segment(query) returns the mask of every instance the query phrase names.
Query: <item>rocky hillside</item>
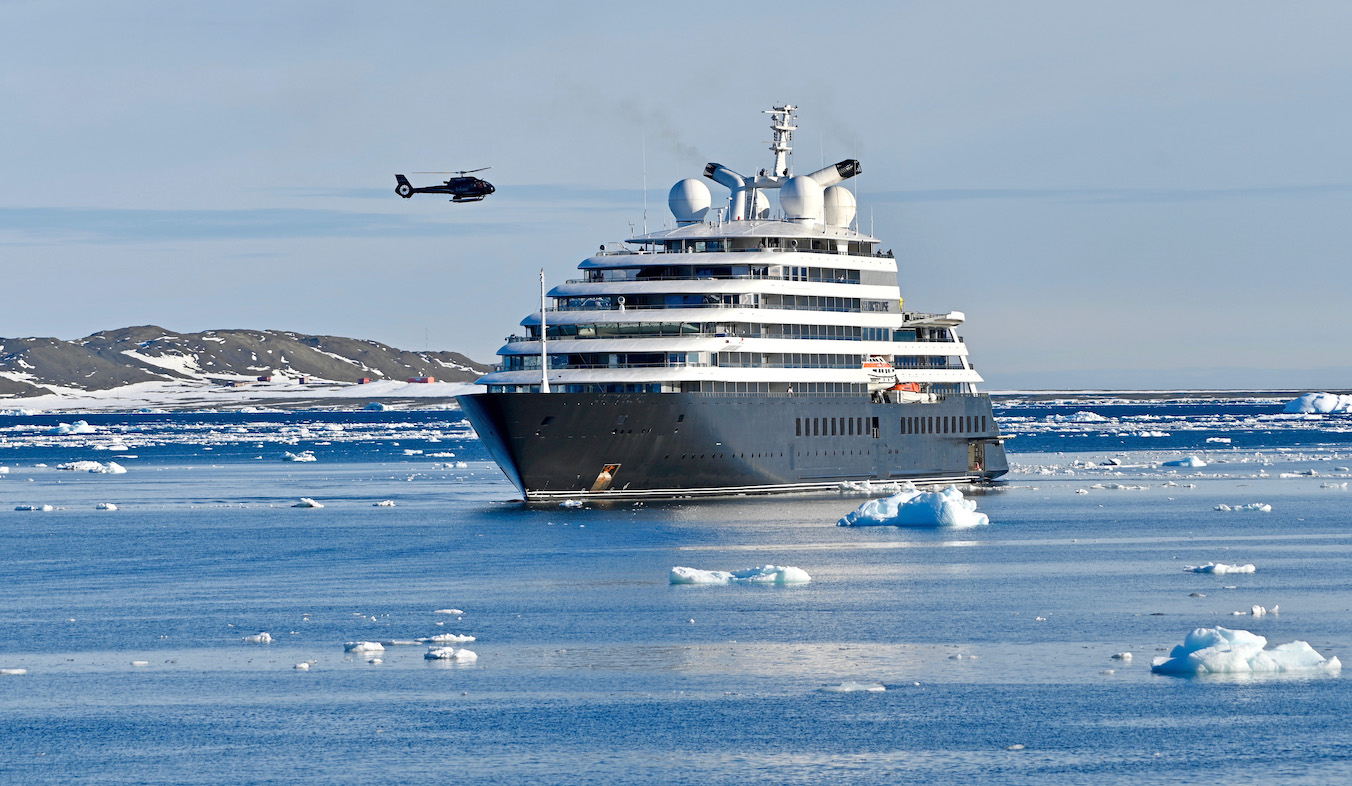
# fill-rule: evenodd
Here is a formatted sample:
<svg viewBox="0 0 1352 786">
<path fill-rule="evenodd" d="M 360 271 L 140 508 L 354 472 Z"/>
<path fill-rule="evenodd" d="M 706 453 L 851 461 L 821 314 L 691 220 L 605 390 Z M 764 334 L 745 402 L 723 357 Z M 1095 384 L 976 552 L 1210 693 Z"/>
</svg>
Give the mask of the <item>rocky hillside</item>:
<svg viewBox="0 0 1352 786">
<path fill-rule="evenodd" d="M 51 391 L 45 386 L 91 390 L 104 390 L 144 381 L 201 380 L 228 381 L 270 375 L 351 382 L 359 378 L 386 379 L 431 376 L 444 381 L 472 381 L 490 369 L 454 352 L 407 352 L 373 341 L 327 336 L 313 336 L 281 331 L 219 330 L 182 334 L 154 326 L 141 326 L 101 332 L 73 342 L 50 338 L 0 339 L 0 397 L 40 395 Z"/>
</svg>

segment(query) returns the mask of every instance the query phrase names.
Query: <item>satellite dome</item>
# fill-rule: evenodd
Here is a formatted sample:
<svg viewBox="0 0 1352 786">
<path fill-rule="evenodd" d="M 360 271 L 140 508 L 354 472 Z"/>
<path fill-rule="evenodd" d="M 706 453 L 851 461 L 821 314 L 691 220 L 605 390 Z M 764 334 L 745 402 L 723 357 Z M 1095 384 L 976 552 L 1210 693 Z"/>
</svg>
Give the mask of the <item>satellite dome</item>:
<svg viewBox="0 0 1352 786">
<path fill-rule="evenodd" d="M 848 227 L 854 219 L 856 214 L 856 201 L 854 195 L 843 186 L 834 185 L 825 189 L 823 196 L 824 208 L 824 220 L 827 225 L 839 227 Z"/>
<path fill-rule="evenodd" d="M 695 223 L 703 220 L 711 205 L 711 193 L 701 180 L 686 178 L 676 183 L 669 192 L 668 203 L 671 211 L 679 224 Z"/>
<path fill-rule="evenodd" d="M 771 206 L 769 198 L 762 190 L 758 189 L 754 191 L 754 204 L 752 210 L 752 218 L 763 219 L 768 219 L 770 215 Z"/>
<path fill-rule="evenodd" d="M 787 180 L 780 189 L 780 203 L 787 219 L 798 221 L 820 221 L 823 207 L 823 190 L 817 182 L 808 176 L 795 176 Z"/>
</svg>

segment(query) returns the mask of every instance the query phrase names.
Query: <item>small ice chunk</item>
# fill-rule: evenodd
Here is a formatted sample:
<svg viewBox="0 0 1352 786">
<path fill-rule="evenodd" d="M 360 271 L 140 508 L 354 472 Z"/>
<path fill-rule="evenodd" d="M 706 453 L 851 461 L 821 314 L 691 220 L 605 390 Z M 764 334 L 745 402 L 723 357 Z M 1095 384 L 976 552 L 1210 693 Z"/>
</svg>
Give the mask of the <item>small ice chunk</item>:
<svg viewBox="0 0 1352 786">
<path fill-rule="evenodd" d="M 49 504 L 37 505 L 21 504 L 14 507 L 15 511 L 25 511 L 23 512 L 35 511 L 50 512 L 55 510 L 54 506 Z"/>
<path fill-rule="evenodd" d="M 421 641 L 427 642 L 448 644 L 453 643 L 467 643 L 476 641 L 475 637 L 471 635 L 446 633 L 435 635 Z"/>
<path fill-rule="evenodd" d="M 469 465 L 464 461 L 456 461 L 455 464 L 455 468 L 460 469 L 467 469 Z"/>
<path fill-rule="evenodd" d="M 1007 751 L 1008 750 L 1013 751 L 1018 751 L 1025 750 L 1026 746 L 1020 743 L 1016 743 L 1005 747 Z"/>
<path fill-rule="evenodd" d="M 1217 628 L 1197 628 L 1186 637 L 1182 644 L 1174 647 L 1169 656 L 1155 658 L 1151 670 L 1155 673 L 1182 675 L 1222 674 L 1338 673 L 1342 667 L 1337 657 L 1324 658 L 1304 641 L 1295 641 L 1266 650 L 1267 638 L 1246 631 Z"/>
<path fill-rule="evenodd" d="M 1206 467 L 1207 463 L 1195 455 L 1190 455 L 1182 459 L 1163 462 L 1162 466 L 1171 467 L 1180 467 L 1197 468 Z"/>
<path fill-rule="evenodd" d="M 1232 442 L 1232 438 L 1226 437 L 1208 437 L 1206 440 L 1207 443 L 1215 443 L 1228 444 Z"/>
<path fill-rule="evenodd" d="M 425 452 L 420 449 L 406 449 L 402 452 L 407 456 L 412 456 L 421 455 Z"/>
<path fill-rule="evenodd" d="M 93 427 L 86 421 L 82 420 L 78 420 L 73 423 L 61 423 L 56 427 L 46 432 L 50 435 L 56 435 L 60 436 L 80 434 L 92 434 L 97 433 L 97 429 Z"/>
<path fill-rule="evenodd" d="M 282 461 L 295 462 L 314 462 L 318 460 L 312 451 L 303 451 L 299 453 L 284 452 Z"/>
<path fill-rule="evenodd" d="M 1186 566 L 1185 572 L 1212 574 L 1251 573 L 1256 572 L 1256 568 L 1253 564 L 1237 565 L 1230 565 L 1223 563 L 1210 563 L 1200 566 Z"/>
<path fill-rule="evenodd" d="M 688 567 L 676 566 L 671 569 L 669 580 L 672 585 L 698 584 L 708 585 L 717 584 L 750 583 L 778 584 L 807 583 L 812 579 L 807 572 L 795 567 L 767 565 L 759 568 L 752 568 L 734 572 L 702 570 Z"/>
<path fill-rule="evenodd" d="M 579 508 L 583 507 L 583 503 L 579 500 L 566 500 L 561 503 L 560 507 L 569 508 Z"/>
<path fill-rule="evenodd" d="M 244 637 L 243 640 L 245 643 L 256 644 L 269 644 L 273 642 L 273 638 L 268 632 L 260 632 L 258 634 Z"/>
<path fill-rule="evenodd" d="M 106 466 L 105 472 L 108 474 L 126 474 L 127 470 L 122 466 L 114 462 L 109 462 Z"/>
<path fill-rule="evenodd" d="M 385 411 L 390 408 L 383 403 L 377 402 L 370 402 L 364 408 L 365 411 Z"/>
<path fill-rule="evenodd" d="M 27 669 L 23 668 L 0 668 L 0 675 L 9 676 L 19 676 L 27 674 Z"/>
<path fill-rule="evenodd" d="M 135 667 L 141 667 L 148 666 L 149 662 L 145 660 L 131 660 L 131 665 Z"/>
<path fill-rule="evenodd" d="M 57 465 L 56 469 L 62 471 L 82 472 L 101 473 L 106 471 L 106 467 L 99 462 L 87 460 L 62 463 Z"/>
<path fill-rule="evenodd" d="M 1219 504 L 1214 507 L 1215 511 L 1232 512 L 1272 512 L 1271 504 L 1259 503 L 1248 503 L 1250 504 L 1235 505 Z"/>
<path fill-rule="evenodd" d="M 325 506 L 310 498 L 300 498 L 300 501 L 292 506 L 294 508 L 322 508 Z"/>
<path fill-rule="evenodd" d="M 383 663 L 383 659 L 379 658 L 371 658 L 367 660 L 368 664 L 378 665 Z"/>
<path fill-rule="evenodd" d="M 361 652 L 384 651 L 385 647 L 380 642 L 362 641 L 355 641 L 353 642 L 347 642 L 344 646 L 345 652 Z"/>
<path fill-rule="evenodd" d="M 838 685 L 825 686 L 819 689 L 820 692 L 833 693 L 852 693 L 859 692 L 878 693 L 887 691 L 885 687 L 882 683 L 863 683 L 851 681 L 843 682 Z"/>
<path fill-rule="evenodd" d="M 1118 660 L 1126 662 L 1129 662 L 1133 660 L 1133 654 L 1130 652 L 1120 652 L 1111 656 L 1113 660 Z"/>
<path fill-rule="evenodd" d="M 453 647 L 442 647 L 440 648 L 431 648 L 424 656 L 425 659 L 432 660 L 451 660 L 465 662 L 477 660 L 477 654 L 471 650 L 465 649 L 457 649 Z"/>
<path fill-rule="evenodd" d="M 438 614 L 459 616 L 464 614 L 465 612 L 459 609 L 451 608 L 446 609 L 438 609 L 433 611 L 434 614 Z"/>
<path fill-rule="evenodd" d="M 395 507 L 396 505 L 393 500 L 383 500 L 372 504 L 377 507 Z"/>
<path fill-rule="evenodd" d="M 307 662 L 301 662 L 296 664 L 295 664 L 293 668 L 300 671 L 308 671 L 311 665 Z"/>
<path fill-rule="evenodd" d="M 95 507 L 96 510 L 113 511 L 118 511 L 118 506 L 113 503 L 108 503 L 98 503 Z"/>
<path fill-rule="evenodd" d="M 965 499 L 963 493 L 954 485 L 937 492 L 904 491 L 889 497 L 867 501 L 838 521 L 838 526 L 890 525 L 898 526 L 947 527 L 962 528 L 987 525 L 990 519 L 984 514 L 976 512 L 976 502 Z"/>
</svg>

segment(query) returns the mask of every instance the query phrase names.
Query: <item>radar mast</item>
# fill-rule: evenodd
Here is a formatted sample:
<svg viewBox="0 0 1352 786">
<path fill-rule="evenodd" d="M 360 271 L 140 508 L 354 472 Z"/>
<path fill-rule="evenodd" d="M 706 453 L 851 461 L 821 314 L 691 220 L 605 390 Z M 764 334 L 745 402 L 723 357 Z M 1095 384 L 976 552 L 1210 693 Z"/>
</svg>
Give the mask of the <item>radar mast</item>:
<svg viewBox="0 0 1352 786">
<path fill-rule="evenodd" d="M 780 105 L 762 112 L 771 115 L 771 126 L 774 136 L 769 148 L 775 157 L 774 168 L 770 174 L 774 177 L 788 177 L 792 175 L 789 162 L 789 156 L 791 149 L 792 132 L 797 129 L 795 112 L 798 107 L 791 104 Z"/>
</svg>

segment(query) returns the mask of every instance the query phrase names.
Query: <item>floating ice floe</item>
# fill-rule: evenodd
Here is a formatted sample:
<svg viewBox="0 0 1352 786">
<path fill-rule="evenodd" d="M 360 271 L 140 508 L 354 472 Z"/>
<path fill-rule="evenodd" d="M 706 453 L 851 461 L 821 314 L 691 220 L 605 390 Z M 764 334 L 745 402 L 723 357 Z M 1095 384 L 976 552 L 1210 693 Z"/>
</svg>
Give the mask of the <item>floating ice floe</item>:
<svg viewBox="0 0 1352 786">
<path fill-rule="evenodd" d="M 817 689 L 821 692 L 832 693 L 845 693 L 866 692 L 873 693 L 886 692 L 886 687 L 880 683 L 843 682 L 838 685 L 827 686 Z"/>
<path fill-rule="evenodd" d="M 435 614 L 450 615 L 459 616 L 464 614 L 463 610 L 452 608 L 446 609 L 437 609 L 432 612 Z"/>
<path fill-rule="evenodd" d="M 1321 483 L 1321 488 L 1326 489 L 1347 489 L 1349 484 L 1345 481 L 1343 482 L 1327 482 Z"/>
<path fill-rule="evenodd" d="M 838 521 L 838 526 L 892 525 L 899 526 L 941 526 L 963 528 L 987 525 L 990 519 L 984 514 L 976 512 L 976 502 L 965 498 L 961 491 L 954 485 L 937 492 L 904 491 L 888 497 L 868 501 Z"/>
<path fill-rule="evenodd" d="M 369 411 L 385 411 L 390 408 L 383 403 L 377 402 L 371 402 L 364 407 L 364 410 Z"/>
<path fill-rule="evenodd" d="M 98 503 L 95 507 L 96 510 L 111 511 L 118 511 L 118 506 L 113 503 L 108 503 Z"/>
<path fill-rule="evenodd" d="M 149 665 L 149 662 L 145 660 L 131 660 L 131 665 L 135 667 L 144 667 Z"/>
<path fill-rule="evenodd" d="M 1253 564 L 1237 565 L 1230 565 L 1223 563 L 1210 563 L 1200 566 L 1187 566 L 1184 571 L 1202 574 L 1224 574 L 1247 573 L 1256 573 L 1256 568 Z"/>
<path fill-rule="evenodd" d="M 311 665 L 307 662 L 301 662 L 296 664 L 295 664 L 293 668 L 300 671 L 308 671 Z"/>
<path fill-rule="evenodd" d="M 0 466 L 0 474 L 7 474 L 10 472 L 10 468 L 6 466 Z"/>
<path fill-rule="evenodd" d="M 1279 605 L 1274 605 L 1270 610 L 1260 605 L 1254 604 L 1249 611 L 1238 611 L 1232 612 L 1232 616 L 1240 616 L 1251 615 L 1255 617 L 1262 617 L 1268 614 L 1279 614 Z"/>
<path fill-rule="evenodd" d="M 372 504 L 377 507 L 395 507 L 396 505 L 393 500 L 383 500 Z"/>
<path fill-rule="evenodd" d="M 471 635 L 455 634 L 439 634 L 424 639 L 420 639 L 418 643 L 440 643 L 444 644 L 455 643 L 467 643 L 476 641 L 475 637 Z"/>
<path fill-rule="evenodd" d="M 1236 505 L 1219 504 L 1214 507 L 1214 510 L 1227 512 L 1231 511 L 1242 512 L 1272 512 L 1271 504 L 1259 503 L 1248 503 L 1250 504 Z"/>
<path fill-rule="evenodd" d="M 300 498 L 299 502 L 291 506 L 294 508 L 323 508 L 324 505 L 310 498 Z"/>
<path fill-rule="evenodd" d="M 670 583 L 674 585 L 697 584 L 705 585 L 720 584 L 747 583 L 781 584 L 805 583 L 811 580 L 808 573 L 796 567 L 767 566 L 733 572 L 701 570 L 694 568 L 678 566 L 672 568 L 670 572 Z"/>
<path fill-rule="evenodd" d="M 1091 489 L 1104 490 L 1144 490 L 1149 487 L 1145 485 L 1137 485 L 1114 483 L 1103 484 L 1096 483 L 1090 486 Z"/>
<path fill-rule="evenodd" d="M 0 668 L 0 675 L 9 676 L 19 676 L 27 674 L 27 669 L 23 668 Z"/>
<path fill-rule="evenodd" d="M 464 461 L 456 461 L 455 464 L 455 468 L 460 469 L 467 469 L 469 465 Z"/>
<path fill-rule="evenodd" d="M 579 500 L 566 500 L 561 503 L 560 507 L 569 508 L 579 508 L 583 507 L 583 503 Z"/>
<path fill-rule="evenodd" d="M 1288 414 L 1339 414 L 1352 413 L 1352 395 L 1341 395 L 1322 392 L 1318 393 L 1307 393 L 1285 404 L 1284 412 Z"/>
<path fill-rule="evenodd" d="M 1161 466 L 1170 467 L 1178 467 L 1197 468 L 1206 467 L 1207 463 L 1195 455 L 1190 455 L 1182 459 L 1163 462 Z"/>
<path fill-rule="evenodd" d="M 14 508 L 15 511 L 32 512 L 34 511 L 49 512 L 56 510 L 51 504 L 36 505 L 20 504 Z"/>
<path fill-rule="evenodd" d="M 1125 662 L 1131 662 L 1133 659 L 1133 654 L 1130 652 L 1120 652 L 1110 656 L 1115 660 L 1119 660 Z"/>
<path fill-rule="evenodd" d="M 73 423 L 61 423 L 46 433 L 60 436 L 82 434 L 92 434 L 97 433 L 97 429 L 91 426 L 87 421 L 80 420 Z"/>
<path fill-rule="evenodd" d="M 259 634 L 244 637 L 243 642 L 251 644 L 269 644 L 273 642 L 273 638 L 268 632 L 260 632 Z"/>
<path fill-rule="evenodd" d="M 1060 414 L 1047 415 L 1044 419 L 1045 422 L 1054 423 L 1076 423 L 1099 422 L 1106 422 L 1110 419 L 1091 411 L 1079 411 L 1070 415 L 1058 415 Z"/>
<path fill-rule="evenodd" d="M 1207 443 L 1215 443 L 1228 444 L 1232 442 L 1232 438 L 1226 437 L 1208 437 L 1206 440 Z"/>
<path fill-rule="evenodd" d="M 465 662 L 477 660 L 477 653 L 467 649 L 457 649 L 453 647 L 431 648 L 423 657 L 428 660 L 451 660 Z"/>
<path fill-rule="evenodd" d="M 425 452 L 420 449 L 405 449 L 403 452 L 405 456 L 412 456 L 421 455 Z"/>
<path fill-rule="evenodd" d="M 1342 667 L 1337 657 L 1324 658 L 1304 641 L 1295 641 L 1266 650 L 1267 638 L 1246 631 L 1217 628 L 1197 628 L 1186 637 L 1181 645 L 1175 646 L 1168 657 L 1156 657 L 1151 668 L 1154 673 L 1184 675 L 1228 674 L 1339 673 Z"/>
<path fill-rule="evenodd" d="M 345 652 L 361 652 L 384 651 L 384 645 L 378 642 L 364 641 L 355 641 L 353 642 L 347 642 L 344 646 Z"/>
<path fill-rule="evenodd" d="M 312 451 L 303 451 L 299 453 L 293 453 L 289 452 L 284 452 L 283 461 L 294 462 L 314 462 L 318 460 Z"/>
</svg>

